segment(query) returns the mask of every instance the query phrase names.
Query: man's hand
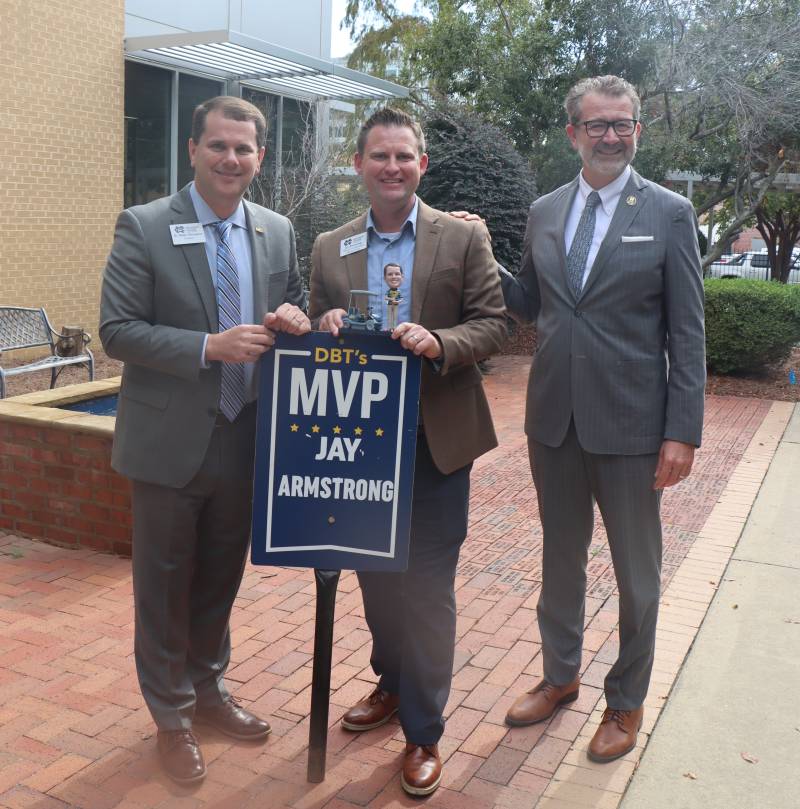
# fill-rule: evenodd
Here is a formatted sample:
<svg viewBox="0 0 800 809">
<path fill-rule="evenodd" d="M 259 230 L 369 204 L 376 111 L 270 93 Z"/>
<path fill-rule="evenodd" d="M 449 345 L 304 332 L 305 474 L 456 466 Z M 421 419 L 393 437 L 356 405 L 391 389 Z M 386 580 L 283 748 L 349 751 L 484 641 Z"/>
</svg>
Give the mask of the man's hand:
<svg viewBox="0 0 800 809">
<path fill-rule="evenodd" d="M 280 331 L 295 335 L 301 335 L 307 333 L 311 330 L 310 320 L 302 310 L 293 304 L 285 303 L 278 307 L 274 313 L 266 313 L 263 324 L 266 329 L 273 331 Z"/>
<path fill-rule="evenodd" d="M 343 319 L 347 313 L 344 309 L 338 308 L 334 308 L 324 313 L 319 321 L 318 327 L 320 331 L 329 331 L 335 337 L 339 335 L 339 330 L 343 325 Z"/>
<path fill-rule="evenodd" d="M 209 334 L 206 344 L 205 356 L 206 362 L 219 361 L 231 363 L 254 362 L 265 352 L 271 348 L 275 340 L 274 332 L 262 325 L 242 324 L 216 334 Z"/>
<path fill-rule="evenodd" d="M 694 445 L 672 440 L 665 440 L 661 447 L 653 485 L 653 489 L 663 489 L 674 485 L 687 477 L 691 473 L 695 449 Z"/>
<path fill-rule="evenodd" d="M 449 215 L 455 218 L 460 219 L 467 221 L 477 221 L 487 225 L 484 219 L 478 215 L 467 211 L 449 211 Z"/>
<path fill-rule="evenodd" d="M 400 339 L 400 344 L 406 349 L 411 351 L 418 356 L 424 356 L 430 360 L 438 359 L 442 354 L 442 349 L 439 340 L 430 332 L 418 324 L 403 322 L 392 331 L 392 339 Z"/>
</svg>

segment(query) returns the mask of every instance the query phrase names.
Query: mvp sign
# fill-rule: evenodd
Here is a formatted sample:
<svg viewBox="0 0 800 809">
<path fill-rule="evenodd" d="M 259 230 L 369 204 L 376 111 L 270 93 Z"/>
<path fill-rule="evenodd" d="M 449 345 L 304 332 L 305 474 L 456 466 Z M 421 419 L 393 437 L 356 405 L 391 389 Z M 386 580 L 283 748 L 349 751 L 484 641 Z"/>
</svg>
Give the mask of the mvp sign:
<svg viewBox="0 0 800 809">
<path fill-rule="evenodd" d="M 261 359 L 252 541 L 252 562 L 262 564 L 338 569 L 402 571 L 407 563 L 421 361 L 386 335 L 349 335 L 333 338 L 329 333 L 314 333 L 300 337 L 279 334 L 275 346 Z"/>
</svg>

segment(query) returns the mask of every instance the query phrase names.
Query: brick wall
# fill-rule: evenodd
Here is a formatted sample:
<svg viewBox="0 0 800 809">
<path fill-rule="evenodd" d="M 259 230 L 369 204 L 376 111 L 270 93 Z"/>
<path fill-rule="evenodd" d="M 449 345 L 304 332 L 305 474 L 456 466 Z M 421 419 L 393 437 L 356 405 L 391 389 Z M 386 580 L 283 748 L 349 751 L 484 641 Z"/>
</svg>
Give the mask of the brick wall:
<svg viewBox="0 0 800 809">
<path fill-rule="evenodd" d="M 0 421 L 0 530 L 45 540 L 54 544 L 86 548 L 131 556 L 131 521 L 129 483 L 110 468 L 111 436 L 89 435 L 56 427 Z"/>
<path fill-rule="evenodd" d="M 124 0 L 0 0 L 0 17 L 3 32 L 0 65 L 2 76 L 0 130 L 0 231 L 4 248 L 0 252 L 0 304 L 45 307 L 54 326 L 80 325 L 96 336 L 101 273 L 112 240 L 115 218 L 122 206 L 124 66 L 123 62 Z"/>
</svg>

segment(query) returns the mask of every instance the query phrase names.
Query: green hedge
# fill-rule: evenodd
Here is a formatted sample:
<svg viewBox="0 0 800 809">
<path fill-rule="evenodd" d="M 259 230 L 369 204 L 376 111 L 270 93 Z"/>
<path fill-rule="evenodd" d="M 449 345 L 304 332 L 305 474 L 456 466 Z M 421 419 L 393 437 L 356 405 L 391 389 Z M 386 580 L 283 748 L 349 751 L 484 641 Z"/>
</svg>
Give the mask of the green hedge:
<svg viewBox="0 0 800 809">
<path fill-rule="evenodd" d="M 707 363 L 709 370 L 719 373 L 758 371 L 787 360 L 793 346 L 800 342 L 800 286 L 783 285 L 776 282 L 738 279 L 705 279 L 706 306 L 705 310 Z"/>
</svg>

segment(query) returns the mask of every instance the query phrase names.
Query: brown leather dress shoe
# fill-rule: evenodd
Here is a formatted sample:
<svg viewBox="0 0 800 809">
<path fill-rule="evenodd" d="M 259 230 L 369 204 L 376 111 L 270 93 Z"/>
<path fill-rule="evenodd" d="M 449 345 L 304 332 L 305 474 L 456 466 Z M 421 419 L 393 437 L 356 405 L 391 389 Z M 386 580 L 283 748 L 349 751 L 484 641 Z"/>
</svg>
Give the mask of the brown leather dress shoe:
<svg viewBox="0 0 800 809">
<path fill-rule="evenodd" d="M 206 769 L 202 753 L 196 738 L 191 730 L 183 729 L 174 731 L 158 731 L 157 738 L 157 748 L 161 764 L 167 775 L 174 781 L 181 784 L 190 784 L 202 781 L 206 774 Z"/>
<path fill-rule="evenodd" d="M 600 763 L 606 763 L 617 759 L 625 755 L 634 749 L 643 717 L 643 707 L 630 711 L 609 708 L 605 709 L 600 724 L 591 741 L 587 753 L 591 760 Z"/>
<path fill-rule="evenodd" d="M 263 740 L 272 732 L 269 723 L 243 708 L 234 698 L 230 697 L 219 705 L 198 707 L 195 712 L 194 723 L 207 725 L 234 739 L 245 741 Z"/>
<path fill-rule="evenodd" d="M 369 730 L 383 725 L 389 721 L 399 708 L 399 697 L 377 688 L 368 697 L 359 702 L 346 712 L 341 721 L 342 727 L 348 730 L 357 732 Z"/>
<path fill-rule="evenodd" d="M 401 780 L 401 786 L 406 793 L 416 796 L 425 796 L 434 792 L 439 786 L 442 775 L 442 764 L 437 745 L 417 745 L 406 742 L 405 756 Z"/>
<path fill-rule="evenodd" d="M 578 697 L 580 682 L 580 678 L 576 676 L 573 681 L 563 686 L 556 686 L 543 679 L 530 691 L 517 698 L 507 713 L 505 720 L 506 724 L 513 727 L 519 727 L 535 724 L 548 719 L 552 716 L 559 706 L 570 703 Z"/>
</svg>

